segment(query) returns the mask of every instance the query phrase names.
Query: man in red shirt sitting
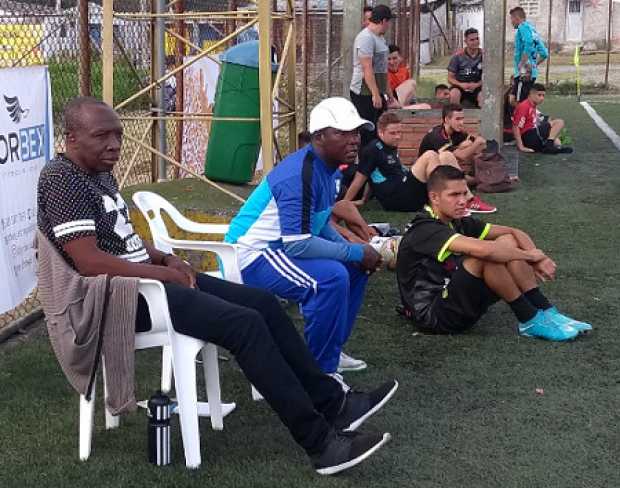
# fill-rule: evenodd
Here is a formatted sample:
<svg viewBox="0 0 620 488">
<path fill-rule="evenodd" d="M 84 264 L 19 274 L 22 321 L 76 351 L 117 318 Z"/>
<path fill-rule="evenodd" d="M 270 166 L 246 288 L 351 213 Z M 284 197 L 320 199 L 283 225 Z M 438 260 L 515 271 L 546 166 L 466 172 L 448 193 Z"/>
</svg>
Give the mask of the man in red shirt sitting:
<svg viewBox="0 0 620 488">
<path fill-rule="evenodd" d="M 401 106 L 405 106 L 410 104 L 415 103 L 416 87 L 416 82 L 411 77 L 409 68 L 404 64 L 400 49 L 397 45 L 393 44 L 389 46 L 388 65 L 388 82 L 396 98 Z"/>
<path fill-rule="evenodd" d="M 513 132 L 517 147 L 520 151 L 529 153 L 540 152 L 548 154 L 573 153 L 573 148 L 562 146 L 558 137 L 564 125 L 564 121 L 560 119 L 551 119 L 538 111 L 538 106 L 544 102 L 545 94 L 545 86 L 536 82 L 530 90 L 528 97 L 517 105 L 513 117 Z"/>
</svg>

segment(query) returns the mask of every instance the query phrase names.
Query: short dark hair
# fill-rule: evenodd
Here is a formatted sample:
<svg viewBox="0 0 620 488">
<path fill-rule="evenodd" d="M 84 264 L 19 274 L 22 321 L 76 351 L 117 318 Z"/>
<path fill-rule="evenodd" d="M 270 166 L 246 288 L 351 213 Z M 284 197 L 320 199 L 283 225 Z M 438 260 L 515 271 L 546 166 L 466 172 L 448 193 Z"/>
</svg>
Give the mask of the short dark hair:
<svg viewBox="0 0 620 488">
<path fill-rule="evenodd" d="M 465 30 L 464 34 L 464 38 L 468 38 L 467 37 L 472 34 L 477 34 L 479 33 L 477 29 L 472 27 Z"/>
<path fill-rule="evenodd" d="M 444 165 L 439 165 L 430 174 L 426 184 L 428 192 L 435 191 L 440 191 L 445 188 L 447 181 L 454 181 L 465 180 L 465 176 L 464 172 L 454 166 Z"/>
<path fill-rule="evenodd" d="M 377 24 L 382 22 L 384 20 L 391 20 L 393 17 L 391 10 L 388 6 L 384 5 L 378 5 L 372 9 L 372 14 L 370 18 L 370 22 Z"/>
<path fill-rule="evenodd" d="M 531 88 L 532 91 L 541 91 L 545 92 L 546 90 L 545 86 L 543 84 L 539 83 L 534 83 Z"/>
<path fill-rule="evenodd" d="M 84 128 L 83 108 L 87 106 L 101 106 L 108 107 L 110 106 L 94 97 L 86 96 L 80 96 L 82 97 L 77 97 L 69 101 L 64 110 L 63 115 L 63 125 L 65 134 Z"/>
<path fill-rule="evenodd" d="M 379 118 L 376 125 L 378 130 L 383 130 L 392 124 L 399 124 L 401 121 L 400 117 L 396 113 L 390 112 L 384 112 Z"/>
<path fill-rule="evenodd" d="M 298 147 L 302 147 L 311 142 L 311 136 L 310 132 L 306 130 L 307 131 L 303 131 L 299 132 L 298 137 Z"/>
<path fill-rule="evenodd" d="M 460 112 L 464 111 L 462 105 L 453 103 L 449 103 L 442 108 L 442 121 L 445 121 L 446 118 L 450 118 L 454 112 Z"/>
<path fill-rule="evenodd" d="M 434 92 L 436 95 L 438 91 L 441 90 L 447 90 L 450 88 L 445 84 L 439 84 L 435 86 Z"/>
<path fill-rule="evenodd" d="M 389 48 L 389 53 L 391 54 L 395 52 L 401 53 L 400 52 L 400 47 L 394 44 L 390 44 L 388 48 Z"/>
<path fill-rule="evenodd" d="M 364 6 L 363 11 L 364 15 L 367 12 L 371 12 L 373 11 L 373 7 L 369 6 Z"/>
<path fill-rule="evenodd" d="M 518 6 L 511 9 L 510 8 L 509 14 L 512 15 L 516 16 L 522 19 L 526 19 L 526 14 L 524 10 L 521 6 Z"/>
</svg>

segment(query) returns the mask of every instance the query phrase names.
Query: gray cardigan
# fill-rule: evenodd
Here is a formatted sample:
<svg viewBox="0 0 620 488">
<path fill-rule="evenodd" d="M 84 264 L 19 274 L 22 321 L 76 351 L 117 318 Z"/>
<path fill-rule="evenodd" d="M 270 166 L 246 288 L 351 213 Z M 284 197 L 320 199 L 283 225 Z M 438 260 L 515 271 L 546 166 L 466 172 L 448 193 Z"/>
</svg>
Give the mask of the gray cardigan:
<svg viewBox="0 0 620 488">
<path fill-rule="evenodd" d="M 41 232 L 37 232 L 38 262 L 38 295 L 45 313 L 51 345 L 63 371 L 73 388 L 81 394 L 90 397 L 92 382 L 102 354 L 105 358 L 105 369 L 108 392 L 108 407 L 114 415 L 135 410 L 134 373 L 135 325 L 139 282 L 137 278 L 116 277 L 110 278 L 106 275 L 91 277 L 82 276 L 70 266 L 54 246 Z"/>
</svg>

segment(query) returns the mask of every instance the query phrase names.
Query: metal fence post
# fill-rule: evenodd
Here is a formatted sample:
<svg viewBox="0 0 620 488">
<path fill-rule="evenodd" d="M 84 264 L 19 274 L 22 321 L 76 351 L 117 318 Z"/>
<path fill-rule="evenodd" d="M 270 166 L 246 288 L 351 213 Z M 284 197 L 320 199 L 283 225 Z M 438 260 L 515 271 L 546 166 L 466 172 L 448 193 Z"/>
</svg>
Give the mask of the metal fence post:
<svg viewBox="0 0 620 488">
<path fill-rule="evenodd" d="M 79 65 L 79 92 L 80 96 L 91 96 L 91 53 L 89 29 L 89 7 L 88 0 L 79 0 L 79 18 L 78 22 L 79 28 L 79 50 L 80 54 L 78 59 Z"/>
<path fill-rule="evenodd" d="M 153 89 L 152 108 L 153 115 L 160 117 L 154 124 L 153 139 L 153 145 L 161 154 L 167 154 L 166 125 L 166 121 L 161 118 L 165 113 L 165 82 L 162 82 Z M 153 71 L 154 79 L 159 79 L 164 76 L 166 71 L 165 52 L 165 19 L 160 16 L 155 19 L 153 27 L 153 46 L 152 53 Z M 165 181 L 167 178 L 166 172 L 167 164 L 165 160 L 159 156 L 155 156 L 157 163 L 157 182 Z M 152 7 L 152 11 L 159 15 L 165 13 L 165 0 L 153 0 Z"/>
</svg>

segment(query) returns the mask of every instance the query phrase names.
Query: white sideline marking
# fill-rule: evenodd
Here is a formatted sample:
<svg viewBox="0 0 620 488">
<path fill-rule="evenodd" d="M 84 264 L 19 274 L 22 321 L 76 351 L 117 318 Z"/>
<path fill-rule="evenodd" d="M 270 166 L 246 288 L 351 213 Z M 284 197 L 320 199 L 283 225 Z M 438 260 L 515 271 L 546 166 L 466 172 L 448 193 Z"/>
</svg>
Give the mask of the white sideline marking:
<svg viewBox="0 0 620 488">
<path fill-rule="evenodd" d="M 605 121 L 589 104 L 588 102 L 580 102 L 581 105 L 588 114 L 599 128 L 610 140 L 620 152 L 620 137 Z"/>
</svg>

